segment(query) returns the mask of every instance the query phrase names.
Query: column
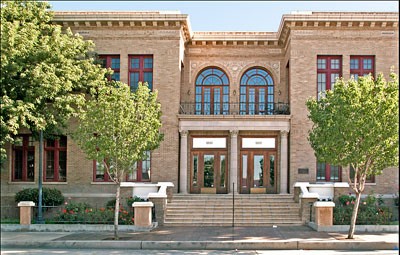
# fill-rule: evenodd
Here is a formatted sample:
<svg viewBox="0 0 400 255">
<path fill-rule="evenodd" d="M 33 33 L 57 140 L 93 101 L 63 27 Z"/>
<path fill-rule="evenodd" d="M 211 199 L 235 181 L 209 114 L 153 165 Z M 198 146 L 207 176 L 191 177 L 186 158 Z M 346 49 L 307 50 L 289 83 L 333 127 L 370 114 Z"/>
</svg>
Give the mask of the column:
<svg viewBox="0 0 400 255">
<path fill-rule="evenodd" d="M 229 177 L 230 185 L 230 189 L 229 193 L 233 192 L 238 193 L 238 168 L 237 170 L 238 158 L 237 144 L 238 134 L 238 130 L 231 130 L 230 133 L 231 142 L 230 161 L 230 179 Z M 233 187 L 233 181 L 235 184 L 235 190 Z"/>
<path fill-rule="evenodd" d="M 179 133 L 181 134 L 180 151 L 180 193 L 187 194 L 187 161 L 188 153 L 187 149 L 188 139 L 188 132 L 187 130 L 183 130 Z"/>
<path fill-rule="evenodd" d="M 284 130 L 283 129 L 280 133 L 281 144 L 280 149 L 280 194 L 287 194 L 287 187 L 288 167 L 288 163 L 287 165 L 288 159 L 288 145 L 287 141 L 288 131 Z"/>
</svg>

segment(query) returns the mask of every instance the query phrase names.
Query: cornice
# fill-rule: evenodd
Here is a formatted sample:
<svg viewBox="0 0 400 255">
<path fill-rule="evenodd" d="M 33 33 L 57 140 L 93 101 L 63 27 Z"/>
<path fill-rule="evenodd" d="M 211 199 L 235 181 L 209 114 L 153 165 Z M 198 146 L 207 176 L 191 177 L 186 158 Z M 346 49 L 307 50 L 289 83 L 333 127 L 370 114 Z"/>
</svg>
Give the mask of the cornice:
<svg viewBox="0 0 400 255">
<path fill-rule="evenodd" d="M 285 47 L 292 29 L 298 29 L 355 29 L 359 28 L 368 29 L 382 29 L 386 30 L 398 28 L 399 12 L 292 12 L 291 14 L 283 15 L 277 32 L 192 32 L 188 15 L 177 12 L 154 11 L 130 12 L 85 12 L 55 12 L 53 22 L 68 27 L 108 27 L 112 28 L 119 27 L 130 27 L 160 29 L 182 29 L 186 41 L 192 45 L 196 45 L 203 46 L 207 45 L 216 46 L 220 45 L 225 46 L 273 46 Z"/>
<path fill-rule="evenodd" d="M 397 29 L 399 18 L 399 12 L 310 12 L 306 11 L 304 12 L 292 12 L 291 14 L 283 15 L 281 21 L 278 31 L 279 39 L 279 45 L 286 45 L 289 33 L 291 29 L 313 28 L 324 29 L 334 28 L 351 29 L 359 28 L 384 29 Z"/>
<path fill-rule="evenodd" d="M 183 30 L 186 42 L 192 38 L 189 17 L 187 14 L 180 14 L 179 12 L 157 11 L 148 11 L 138 12 L 134 11 L 130 12 L 54 12 L 53 23 L 59 24 L 65 27 L 110 27 L 122 27 L 157 28 L 161 29 L 176 28 L 180 28 Z"/>
</svg>

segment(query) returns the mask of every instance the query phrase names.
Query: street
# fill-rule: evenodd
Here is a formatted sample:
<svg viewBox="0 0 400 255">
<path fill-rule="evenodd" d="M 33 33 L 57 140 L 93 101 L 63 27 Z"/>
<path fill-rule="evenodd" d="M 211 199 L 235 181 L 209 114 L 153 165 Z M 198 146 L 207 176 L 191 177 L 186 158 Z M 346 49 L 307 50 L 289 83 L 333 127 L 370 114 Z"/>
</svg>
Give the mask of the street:
<svg viewBox="0 0 400 255">
<path fill-rule="evenodd" d="M 360 251 L 346 251 L 338 250 L 339 251 L 328 250 L 257 250 L 232 251 L 228 250 L 177 250 L 125 250 L 109 249 L 105 250 L 101 249 L 34 249 L 24 248 L 20 249 L 16 248 L 2 249 L 1 250 L 1 254 L 5 254 L 42 255 L 58 254 L 101 255 L 111 254 L 114 255 L 137 255 L 141 254 L 160 255 L 176 255 L 180 254 L 201 255 L 209 254 L 214 255 L 220 255 L 218 254 L 226 255 L 230 254 L 251 255 L 273 254 L 274 255 L 319 255 L 322 253 L 326 255 L 398 255 L 398 250 Z"/>
</svg>

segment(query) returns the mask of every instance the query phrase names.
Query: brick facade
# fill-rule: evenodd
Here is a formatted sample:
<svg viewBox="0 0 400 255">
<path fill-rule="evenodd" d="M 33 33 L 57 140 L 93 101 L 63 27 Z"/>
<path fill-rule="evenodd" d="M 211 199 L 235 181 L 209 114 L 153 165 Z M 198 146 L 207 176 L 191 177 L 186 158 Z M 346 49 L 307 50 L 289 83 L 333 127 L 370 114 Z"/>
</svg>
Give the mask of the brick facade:
<svg viewBox="0 0 400 255">
<path fill-rule="evenodd" d="M 231 142 L 230 131 L 238 132 L 236 152 L 240 153 L 240 140 L 242 136 L 266 137 L 273 136 L 277 138 L 276 156 L 276 193 L 293 192 L 293 184 L 298 181 L 316 182 L 316 159 L 307 138 L 311 123 L 307 118 L 306 99 L 317 95 L 317 74 L 316 63 L 318 55 L 342 55 L 342 74 L 345 79 L 350 78 L 350 55 L 375 55 L 375 74 L 382 72 L 387 78 L 392 66 L 397 74 L 399 70 L 399 54 L 398 13 L 321 13 L 284 15 L 277 32 L 192 32 L 187 14 L 166 14 L 159 12 L 57 12 L 54 22 L 70 28 L 76 33 L 80 33 L 86 39 L 93 40 L 98 54 L 120 55 L 120 76 L 122 82 L 128 83 L 128 55 L 152 55 L 154 63 L 153 70 L 153 88 L 157 90 L 162 108 L 162 116 L 164 139 L 160 147 L 151 153 L 151 182 L 170 181 L 174 183 L 174 193 L 183 190 L 182 183 L 190 191 L 191 151 L 190 140 L 193 135 L 208 137 L 222 134 L 227 137 L 228 164 L 228 192 L 232 192 L 229 187 L 232 182 L 240 183 L 240 160 L 230 163 Z M 221 116 L 188 115 L 181 112 L 181 103 L 195 102 L 195 81 L 198 74 L 207 67 L 216 67 L 225 72 L 229 80 L 229 101 L 232 105 L 240 103 L 240 79 L 249 68 L 260 67 L 268 71 L 274 82 L 274 102 L 290 104 L 290 115 L 282 116 L 273 115 L 265 116 L 232 114 Z M 55 187 L 61 190 L 68 198 L 98 201 L 112 199 L 115 189 L 114 184 L 93 182 L 93 162 L 87 158 L 72 139 L 68 138 L 67 149 L 67 183 L 45 183 L 45 187 Z M 38 171 L 38 145 L 36 141 L 35 146 L 35 182 L 19 183 L 11 181 L 12 158 L 10 145 L 7 149 L 8 159 L 1 174 L 1 188 L 2 204 L 11 202 L 16 192 L 26 187 L 37 187 Z M 384 170 L 383 175 L 375 177 L 375 183 L 367 185 L 366 193 L 372 190 L 381 194 L 392 194 L 398 191 L 398 166 Z M 181 166 L 181 138 L 179 133 L 183 131 L 188 131 L 187 166 Z M 281 148 L 282 132 L 287 132 L 288 153 Z M 347 169 L 343 168 L 342 181 L 347 181 Z M 180 176 L 182 169 L 187 172 L 183 183 Z M 308 173 L 299 173 L 298 168 L 308 169 Z M 122 189 L 123 195 L 128 197 L 130 191 Z M 231 176 L 229 171 L 237 171 L 236 175 Z M 287 176 L 288 182 L 281 179 Z"/>
</svg>

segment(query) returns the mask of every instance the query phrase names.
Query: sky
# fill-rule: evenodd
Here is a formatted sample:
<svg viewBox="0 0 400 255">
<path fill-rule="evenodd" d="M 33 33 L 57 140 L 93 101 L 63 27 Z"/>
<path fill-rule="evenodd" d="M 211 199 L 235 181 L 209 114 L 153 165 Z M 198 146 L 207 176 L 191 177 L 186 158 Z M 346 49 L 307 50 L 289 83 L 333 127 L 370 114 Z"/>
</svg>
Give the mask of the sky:
<svg viewBox="0 0 400 255">
<path fill-rule="evenodd" d="M 189 14 L 192 31 L 254 31 L 277 32 L 280 24 L 281 20 L 283 14 L 289 14 L 293 11 L 389 11 L 399 11 L 399 1 L 48 1 L 51 5 L 53 11 L 162 11 L 179 11 L 183 14 Z"/>
</svg>

